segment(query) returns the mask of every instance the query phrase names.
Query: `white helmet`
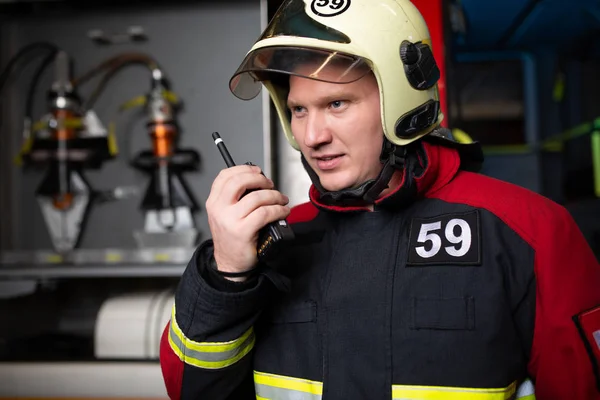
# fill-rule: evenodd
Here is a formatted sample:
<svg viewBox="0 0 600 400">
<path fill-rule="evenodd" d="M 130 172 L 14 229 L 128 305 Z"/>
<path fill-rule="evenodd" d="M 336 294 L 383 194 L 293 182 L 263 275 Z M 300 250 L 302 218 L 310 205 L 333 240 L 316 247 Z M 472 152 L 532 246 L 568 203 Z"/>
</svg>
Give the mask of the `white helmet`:
<svg viewBox="0 0 600 400">
<path fill-rule="evenodd" d="M 310 62 L 311 73 L 302 73 L 304 77 L 338 83 L 347 83 L 356 81 L 372 71 L 377 80 L 380 93 L 381 116 L 384 133 L 389 141 L 397 145 L 406 145 L 429 133 L 440 124 L 443 118 L 440 108 L 437 86 L 439 71 L 433 56 L 429 34 L 425 21 L 415 6 L 408 0 L 286 0 L 279 9 L 262 35 L 250 50 L 230 81 L 230 89 L 239 99 L 250 100 L 260 93 L 261 81 L 269 92 L 277 111 L 287 139 L 294 148 L 299 149 L 291 131 L 290 114 L 286 106 L 288 91 L 287 80 L 290 75 L 301 75 L 296 71 L 298 66 Z M 330 65 L 344 66 L 343 73 L 336 73 L 333 79 L 327 69 Z"/>
</svg>

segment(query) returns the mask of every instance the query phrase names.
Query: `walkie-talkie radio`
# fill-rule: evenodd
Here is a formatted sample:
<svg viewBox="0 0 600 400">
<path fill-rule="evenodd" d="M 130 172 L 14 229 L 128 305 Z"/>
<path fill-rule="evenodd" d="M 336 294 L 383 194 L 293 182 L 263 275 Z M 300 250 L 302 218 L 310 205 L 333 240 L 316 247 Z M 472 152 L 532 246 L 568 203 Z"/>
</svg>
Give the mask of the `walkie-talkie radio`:
<svg viewBox="0 0 600 400">
<path fill-rule="evenodd" d="M 259 231 L 257 246 L 257 254 L 260 261 L 267 261 L 277 255 L 283 243 L 294 239 L 294 234 L 291 228 L 285 219 L 270 223 Z M 232 167 L 236 165 L 226 147 L 218 132 L 213 132 L 212 137 L 224 160 L 228 168 Z M 255 190 L 248 190 L 242 197 Z M 248 161 L 245 165 L 255 165 Z"/>
</svg>

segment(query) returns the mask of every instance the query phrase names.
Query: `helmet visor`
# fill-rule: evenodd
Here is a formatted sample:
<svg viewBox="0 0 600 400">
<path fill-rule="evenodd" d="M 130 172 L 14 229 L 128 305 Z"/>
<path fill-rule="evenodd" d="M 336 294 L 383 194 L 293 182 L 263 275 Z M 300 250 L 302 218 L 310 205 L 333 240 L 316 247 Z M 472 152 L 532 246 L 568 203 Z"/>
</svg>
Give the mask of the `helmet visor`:
<svg viewBox="0 0 600 400">
<path fill-rule="evenodd" d="M 271 80 L 278 74 L 293 75 L 326 82 L 343 84 L 353 82 L 360 79 L 371 71 L 369 63 L 363 58 L 334 51 L 329 51 L 318 49 L 283 46 L 275 46 L 258 49 L 248 54 L 230 81 L 230 89 L 234 95 L 243 100 L 249 100 L 257 96 L 261 89 L 261 81 Z"/>
</svg>

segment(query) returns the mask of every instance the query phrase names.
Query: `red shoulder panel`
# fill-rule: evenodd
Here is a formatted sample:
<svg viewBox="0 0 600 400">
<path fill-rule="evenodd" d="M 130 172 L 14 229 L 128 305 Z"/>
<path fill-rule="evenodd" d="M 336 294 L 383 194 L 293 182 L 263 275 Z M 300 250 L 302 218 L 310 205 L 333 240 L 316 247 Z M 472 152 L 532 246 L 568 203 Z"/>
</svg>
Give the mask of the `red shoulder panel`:
<svg viewBox="0 0 600 400">
<path fill-rule="evenodd" d="M 294 223 L 307 222 L 315 218 L 319 211 L 311 202 L 306 202 L 293 207 L 290 214 L 287 219 L 288 223 L 292 224 Z"/>
<path fill-rule="evenodd" d="M 543 243 L 543 238 L 539 234 L 548 231 L 547 227 L 554 227 L 558 217 L 566 211 L 562 207 L 550 200 L 534 192 L 516 185 L 476 173 L 460 171 L 451 182 L 436 191 L 428 193 L 427 197 L 435 198 L 454 203 L 460 203 L 488 210 L 494 214 L 514 230 L 533 247 L 537 249 L 538 243 Z"/>
</svg>

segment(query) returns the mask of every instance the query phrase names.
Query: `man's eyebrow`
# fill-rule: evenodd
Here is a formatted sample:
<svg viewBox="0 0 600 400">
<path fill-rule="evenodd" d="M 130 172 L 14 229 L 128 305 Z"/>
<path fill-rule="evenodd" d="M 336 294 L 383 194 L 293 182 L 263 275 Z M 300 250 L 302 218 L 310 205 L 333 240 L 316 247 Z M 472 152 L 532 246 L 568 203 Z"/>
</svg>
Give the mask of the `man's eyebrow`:
<svg viewBox="0 0 600 400">
<path fill-rule="evenodd" d="M 293 99 L 289 99 L 288 97 L 287 104 L 288 108 L 292 108 L 298 105 L 298 102 Z"/>
<path fill-rule="evenodd" d="M 356 98 L 356 93 L 349 91 L 344 91 L 340 90 L 340 91 L 326 95 L 322 97 L 312 99 L 311 102 L 317 104 L 328 104 L 334 101 L 341 100 L 352 100 Z M 287 102 L 287 106 L 290 108 L 301 105 L 301 104 L 298 100 L 288 98 Z"/>
<path fill-rule="evenodd" d="M 332 93 L 324 96 L 319 99 L 318 98 L 318 102 L 327 104 L 337 100 L 347 100 L 352 99 L 356 97 L 356 94 L 350 91 L 340 91 L 338 92 Z"/>
</svg>

